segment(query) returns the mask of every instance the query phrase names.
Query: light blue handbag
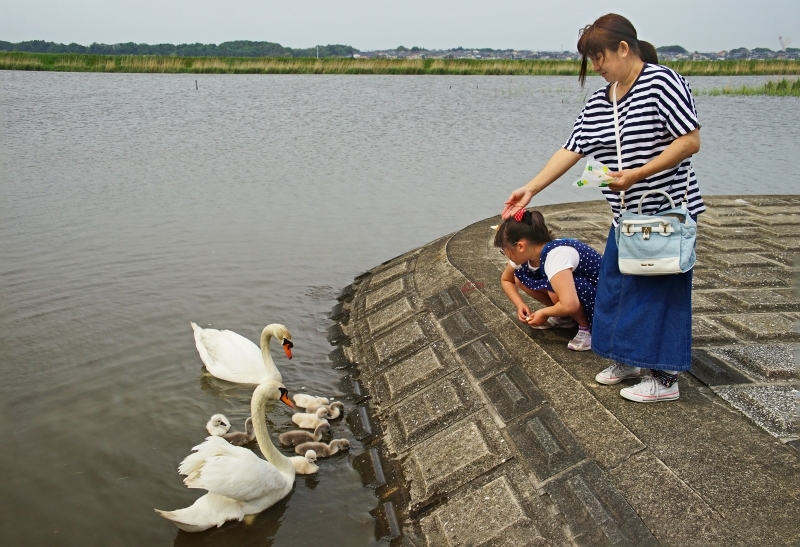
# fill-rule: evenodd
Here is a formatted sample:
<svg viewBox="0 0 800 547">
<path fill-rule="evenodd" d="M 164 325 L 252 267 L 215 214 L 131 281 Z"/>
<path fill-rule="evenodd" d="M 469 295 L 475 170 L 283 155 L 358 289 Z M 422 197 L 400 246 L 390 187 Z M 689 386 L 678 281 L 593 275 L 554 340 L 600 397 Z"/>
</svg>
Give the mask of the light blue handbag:
<svg viewBox="0 0 800 547">
<path fill-rule="evenodd" d="M 621 206 L 621 215 L 615 233 L 619 256 L 618 263 L 621 274 L 651 276 L 684 273 L 693 268 L 696 258 L 695 248 L 697 228 L 696 223 L 688 213 L 687 202 L 691 171 L 691 166 L 687 173 L 686 190 L 682 200 L 681 207 L 677 208 L 671 196 L 663 190 L 649 190 L 640 199 L 637 213 L 628 212 L 625 207 L 624 191 L 620 192 Z M 652 215 L 645 215 L 641 213 L 643 201 L 648 195 L 661 193 L 670 201 L 671 209 Z M 616 82 L 612 88 L 618 163 L 618 169 L 622 169 L 620 134 L 616 98 Z"/>
</svg>

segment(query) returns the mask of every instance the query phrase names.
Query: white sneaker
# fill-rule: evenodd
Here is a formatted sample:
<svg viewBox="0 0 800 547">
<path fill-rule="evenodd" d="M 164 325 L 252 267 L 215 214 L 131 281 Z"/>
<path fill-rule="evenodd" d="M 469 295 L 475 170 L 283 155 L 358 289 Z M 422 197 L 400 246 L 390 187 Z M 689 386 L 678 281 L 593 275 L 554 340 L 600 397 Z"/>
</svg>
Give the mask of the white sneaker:
<svg viewBox="0 0 800 547">
<path fill-rule="evenodd" d="M 641 373 L 641 369 L 638 367 L 631 366 L 620 363 L 616 363 L 608 367 L 596 375 L 595 379 L 598 383 L 606 385 L 613 385 L 618 383 L 625 379 L 639 377 Z"/>
<path fill-rule="evenodd" d="M 653 376 L 648 376 L 639 383 L 633 386 L 621 389 L 620 394 L 623 398 L 637 402 L 651 402 L 675 400 L 679 398 L 679 391 L 677 381 L 669 387 L 665 386 Z"/>
<path fill-rule="evenodd" d="M 539 330 L 544 330 L 554 328 L 572 328 L 577 326 L 577 322 L 573 318 L 569 317 L 549 317 L 545 323 L 541 325 L 535 326 L 531 326 L 531 328 Z"/>
<path fill-rule="evenodd" d="M 589 331 L 579 330 L 576 335 L 568 344 L 568 349 L 576 351 L 586 351 L 591 349 L 591 334 Z"/>
</svg>

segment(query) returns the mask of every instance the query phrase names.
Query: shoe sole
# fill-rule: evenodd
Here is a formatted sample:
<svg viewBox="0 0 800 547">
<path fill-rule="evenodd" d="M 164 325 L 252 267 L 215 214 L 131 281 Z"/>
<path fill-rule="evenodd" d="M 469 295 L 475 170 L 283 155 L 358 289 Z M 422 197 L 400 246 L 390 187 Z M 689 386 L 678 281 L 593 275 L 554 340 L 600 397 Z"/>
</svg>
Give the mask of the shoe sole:
<svg viewBox="0 0 800 547">
<path fill-rule="evenodd" d="M 573 351 L 586 351 L 591 350 L 591 346 L 585 347 L 573 347 L 569 345 L 568 344 L 568 349 L 572 350 Z"/>
<path fill-rule="evenodd" d="M 605 385 L 615 385 L 623 381 L 628 379 L 632 379 L 641 377 L 641 373 L 637 373 L 639 374 L 620 377 L 615 379 L 611 379 L 603 378 L 596 376 L 595 379 L 598 383 Z"/>
<path fill-rule="evenodd" d="M 674 395 L 664 396 L 659 397 L 657 396 L 651 397 L 649 398 L 641 396 L 626 393 L 623 389 L 620 392 L 620 396 L 628 400 L 635 402 L 647 403 L 651 403 L 665 401 L 671 401 L 679 399 L 679 393 Z"/>
<path fill-rule="evenodd" d="M 578 326 L 576 322 L 572 324 L 558 325 L 557 326 L 547 325 L 531 326 L 532 329 L 541 330 L 547 330 L 555 328 L 574 328 Z"/>
</svg>

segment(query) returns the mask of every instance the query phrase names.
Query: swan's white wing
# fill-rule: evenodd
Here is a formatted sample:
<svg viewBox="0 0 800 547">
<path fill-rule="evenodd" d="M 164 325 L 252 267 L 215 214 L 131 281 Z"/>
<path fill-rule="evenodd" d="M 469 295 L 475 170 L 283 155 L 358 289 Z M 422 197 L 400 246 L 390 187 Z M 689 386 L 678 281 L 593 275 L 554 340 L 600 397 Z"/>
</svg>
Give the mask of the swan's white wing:
<svg viewBox="0 0 800 547">
<path fill-rule="evenodd" d="M 208 361 L 203 360 L 209 372 L 215 377 L 237 383 L 261 383 L 265 378 L 266 370 L 260 349 L 251 342 L 240 336 L 236 335 L 239 339 L 246 341 L 250 345 L 245 345 L 230 336 L 232 331 L 219 331 L 212 329 L 204 329 L 199 336 L 198 346 L 202 345 L 208 357 Z M 198 348 L 202 358 L 203 352 Z"/>
<path fill-rule="evenodd" d="M 252 363 L 258 374 L 263 375 L 258 384 L 268 380 L 272 380 L 283 383 L 282 377 L 273 360 L 269 352 L 266 357 L 262 353 L 261 348 L 253 342 L 237 333 L 227 330 L 222 330 L 220 334 L 238 346 L 240 350 L 246 354 L 245 358 L 247 363 Z M 258 362 L 258 367 L 254 366 Z"/>
<path fill-rule="evenodd" d="M 220 526 L 229 520 L 236 520 L 240 521 L 244 518 L 245 514 L 242 504 L 232 499 L 212 493 L 208 493 L 198 499 L 189 507 L 172 511 L 163 511 L 155 509 L 160 515 L 174 522 L 180 529 L 190 532 L 198 532 L 216 526 Z"/>
</svg>

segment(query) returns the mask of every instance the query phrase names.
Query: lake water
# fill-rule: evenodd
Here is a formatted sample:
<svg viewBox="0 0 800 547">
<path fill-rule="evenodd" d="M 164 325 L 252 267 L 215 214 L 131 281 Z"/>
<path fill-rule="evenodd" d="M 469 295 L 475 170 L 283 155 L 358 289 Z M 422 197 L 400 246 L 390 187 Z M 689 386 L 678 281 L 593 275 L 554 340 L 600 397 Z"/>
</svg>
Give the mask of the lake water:
<svg viewBox="0 0 800 547">
<path fill-rule="evenodd" d="M 183 534 L 152 510 L 186 507 L 203 492 L 184 488 L 175 467 L 205 435 L 204 425 L 211 413 L 224 412 L 241 430 L 252 389 L 213 381 L 203 374 L 188 322 L 231 329 L 255 341 L 265 323 L 282 322 L 293 332 L 295 357 L 291 362 L 274 352 L 289 390 L 346 396 L 327 358 L 327 315 L 339 290 L 361 272 L 399 254 L 498 212 L 511 190 L 527 181 L 567 136 L 587 94 L 572 77 L 468 77 L 155 75 L 0 72 L 0 368 L 4 382 L 0 386 L 0 543 L 7 545 L 259 545 L 377 545 L 369 512 L 377 503 L 372 491 L 362 487 L 350 461 L 363 447 L 354 441 L 351 453 L 323 460 L 317 476 L 297 479 L 293 493 L 248 525 L 243 523 L 200 534 Z M 765 97 L 699 97 L 703 147 L 694 162 L 703 194 L 797 193 L 800 99 Z M 571 187 L 579 172 L 577 167 L 536 199 L 540 204 L 601 198 L 596 190 Z M 290 430 L 290 409 L 279 404 L 269 415 L 273 432 Z M 689 78 L 695 90 L 725 86 L 731 78 Z M 353 438 L 340 420 L 334 435 Z M 738 78 L 734 82 L 763 82 L 765 78 Z M 602 84 L 594 78 L 587 91 Z"/>
</svg>

